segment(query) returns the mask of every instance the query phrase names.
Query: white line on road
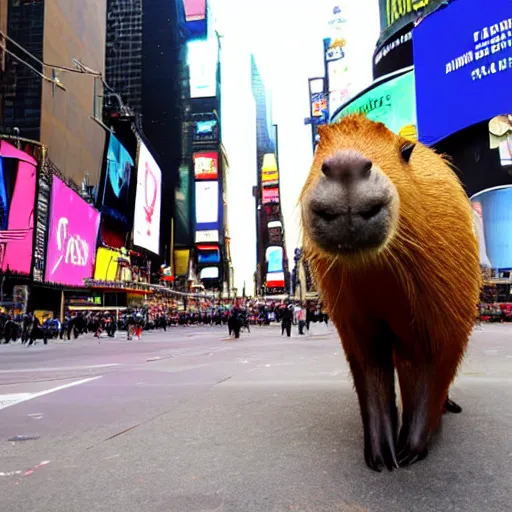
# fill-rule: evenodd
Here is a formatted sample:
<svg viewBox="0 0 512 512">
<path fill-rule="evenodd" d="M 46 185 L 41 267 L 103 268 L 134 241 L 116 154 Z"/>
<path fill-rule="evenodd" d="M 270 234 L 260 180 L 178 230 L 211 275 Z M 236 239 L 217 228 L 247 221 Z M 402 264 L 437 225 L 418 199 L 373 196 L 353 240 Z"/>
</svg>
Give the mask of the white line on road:
<svg viewBox="0 0 512 512">
<path fill-rule="evenodd" d="M 23 393 L 7 395 L 0 395 L 0 410 L 7 408 L 20 403 L 52 393 L 72 387 L 87 383 L 98 379 L 102 377 L 100 376 L 93 377 L 84 379 L 66 384 L 43 391 L 35 393 Z"/>
<path fill-rule="evenodd" d="M 110 364 L 89 365 L 85 366 L 64 367 L 48 368 L 44 368 L 36 367 L 38 368 L 18 369 L 0 370 L 0 374 L 19 373 L 37 372 L 58 371 L 80 370 L 89 369 L 94 369 L 114 367 L 120 366 L 120 363 L 114 363 Z"/>
</svg>

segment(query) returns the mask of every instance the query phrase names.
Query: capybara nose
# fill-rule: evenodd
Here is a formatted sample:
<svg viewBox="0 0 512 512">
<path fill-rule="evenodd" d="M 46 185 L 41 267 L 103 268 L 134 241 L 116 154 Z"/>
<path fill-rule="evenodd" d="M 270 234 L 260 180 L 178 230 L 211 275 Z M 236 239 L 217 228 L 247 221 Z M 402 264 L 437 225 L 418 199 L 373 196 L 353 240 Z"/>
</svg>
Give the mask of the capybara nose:
<svg viewBox="0 0 512 512">
<path fill-rule="evenodd" d="M 372 162 L 360 153 L 353 150 L 339 151 L 334 155 L 324 160 L 321 169 L 323 173 L 327 178 L 342 182 L 349 182 L 363 180 L 369 178 L 372 170 Z"/>
</svg>

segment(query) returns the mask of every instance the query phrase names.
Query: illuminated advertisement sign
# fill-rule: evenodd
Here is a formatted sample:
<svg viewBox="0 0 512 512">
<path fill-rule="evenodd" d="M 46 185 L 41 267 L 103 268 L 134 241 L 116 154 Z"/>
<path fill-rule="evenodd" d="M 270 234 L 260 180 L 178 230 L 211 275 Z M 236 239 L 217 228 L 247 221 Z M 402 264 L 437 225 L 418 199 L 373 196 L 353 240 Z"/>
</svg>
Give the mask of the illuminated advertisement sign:
<svg viewBox="0 0 512 512">
<path fill-rule="evenodd" d="M 33 157 L 2 140 L 0 144 L 0 255 L 1 269 L 4 273 L 8 268 L 10 271 L 28 275 L 30 272 L 32 261 L 34 222 L 34 214 L 36 187 L 36 161 Z"/>
<path fill-rule="evenodd" d="M 100 281 L 130 281 L 132 277 L 130 266 L 130 256 L 124 255 L 119 251 L 117 251 L 101 247 L 97 249 L 94 275 L 94 279 Z"/>
<path fill-rule="evenodd" d="M 161 188 L 161 171 L 153 157 L 142 141 L 139 141 L 139 155 L 137 169 L 137 184 L 135 204 L 134 227 L 134 244 L 159 255 L 160 237 Z"/>
<path fill-rule="evenodd" d="M 277 188 L 264 188 L 262 191 L 262 202 L 263 204 L 274 203 L 279 203 L 279 189 Z"/>
<path fill-rule="evenodd" d="M 49 282 L 72 286 L 84 286 L 84 279 L 92 278 L 95 261 L 96 244 L 100 220 L 100 214 L 76 193 L 55 176 L 53 176 L 52 185 L 50 213 L 50 226 L 48 236 L 47 256 L 45 280 Z"/>
<path fill-rule="evenodd" d="M 219 123 L 214 113 L 206 113 L 204 114 L 195 114 L 192 116 L 193 122 L 193 134 L 192 139 L 194 143 L 216 143 L 219 139 Z"/>
<path fill-rule="evenodd" d="M 220 252 L 218 246 L 202 245 L 197 245 L 198 255 L 198 264 L 212 264 L 220 262 Z"/>
<path fill-rule="evenodd" d="M 129 153 L 114 135 L 110 134 L 109 144 L 107 154 L 107 167 L 104 186 L 102 211 L 106 214 L 125 224 L 129 223 L 130 203 L 130 184 L 131 174 L 134 163 Z"/>
<path fill-rule="evenodd" d="M 187 22 L 201 20 L 205 19 L 206 15 L 206 0 L 183 0 L 185 11 L 185 18 Z"/>
<path fill-rule="evenodd" d="M 217 181 L 200 181 L 195 183 L 196 201 L 196 230 L 200 231 L 205 230 L 218 230 L 219 214 L 219 187 Z"/>
<path fill-rule="evenodd" d="M 284 288 L 285 284 L 285 280 L 284 273 L 282 272 L 275 272 L 271 273 L 267 273 L 266 278 L 266 287 L 269 288 Z"/>
<path fill-rule="evenodd" d="M 190 41 L 187 43 L 189 72 L 190 94 L 190 98 L 215 97 L 217 93 L 217 75 L 218 53 L 218 45 L 216 39 L 210 39 Z"/>
<path fill-rule="evenodd" d="M 195 243 L 208 242 L 214 243 L 218 243 L 219 241 L 219 231 L 217 230 L 204 230 L 200 231 L 196 231 L 195 238 Z"/>
<path fill-rule="evenodd" d="M 413 31 L 413 49 L 415 66 L 418 127 L 420 140 L 427 144 L 433 144 L 456 132 L 474 124 L 511 111 L 510 88 L 512 81 L 512 6 L 510 0 L 493 0 L 487 8 L 482 8 L 482 0 L 466 0 L 451 3 L 445 8 L 424 19 Z"/>
<path fill-rule="evenodd" d="M 267 271 L 268 273 L 281 272 L 283 271 L 283 248 L 276 246 L 271 246 L 266 249 L 266 253 Z"/>
<path fill-rule="evenodd" d="M 408 67 L 413 66 L 412 32 L 413 28 L 408 25 L 402 29 L 397 31 L 392 38 L 385 41 L 376 49 L 373 58 L 373 76 L 374 80 Z"/>
<path fill-rule="evenodd" d="M 187 277 L 188 275 L 189 264 L 190 254 L 190 249 L 178 249 L 174 251 L 174 274 L 179 277 Z"/>
<path fill-rule="evenodd" d="M 334 123 L 346 116 L 355 113 L 363 113 L 371 120 L 385 124 L 390 130 L 406 138 L 413 139 L 417 138 L 415 92 L 415 80 L 413 71 L 409 71 L 403 75 L 378 83 L 335 113 L 330 121 Z"/>
<path fill-rule="evenodd" d="M 175 193 L 175 213 L 174 236 L 175 243 L 179 245 L 189 245 L 191 240 L 191 217 L 190 194 L 190 169 L 188 164 L 182 163 L 179 167 L 178 171 L 179 181 Z"/>
<path fill-rule="evenodd" d="M 219 268 L 217 267 L 205 267 L 207 268 L 203 268 L 200 272 L 200 278 L 201 280 L 208 279 L 218 279 L 219 277 Z"/>
<path fill-rule="evenodd" d="M 279 174 L 275 154 L 269 153 L 264 155 L 263 159 L 262 172 L 262 182 L 263 186 L 277 185 L 279 181 Z"/>
<path fill-rule="evenodd" d="M 512 185 L 509 185 L 485 190 L 476 194 L 471 197 L 471 201 L 473 208 L 481 222 L 480 229 L 484 233 L 479 238 L 481 250 L 480 255 L 481 262 L 487 260 L 492 268 L 502 270 L 512 270 Z M 475 231 L 479 232 L 478 227 Z M 484 254 L 482 258 L 482 251 Z"/>
<path fill-rule="evenodd" d="M 313 117 L 319 117 L 327 119 L 328 111 L 328 95 L 322 92 L 318 93 L 312 93 L 311 98 L 311 103 L 312 107 L 311 111 Z"/>
<path fill-rule="evenodd" d="M 218 152 L 201 152 L 199 153 L 194 153 L 193 157 L 194 165 L 194 172 L 196 180 L 214 180 L 218 178 Z"/>
<path fill-rule="evenodd" d="M 435 8 L 446 0 L 379 0 L 380 15 L 381 23 L 381 30 L 383 31 L 393 26 L 389 31 L 389 36 L 413 21 L 418 18 L 421 13 L 426 7 L 430 7 Z"/>
</svg>

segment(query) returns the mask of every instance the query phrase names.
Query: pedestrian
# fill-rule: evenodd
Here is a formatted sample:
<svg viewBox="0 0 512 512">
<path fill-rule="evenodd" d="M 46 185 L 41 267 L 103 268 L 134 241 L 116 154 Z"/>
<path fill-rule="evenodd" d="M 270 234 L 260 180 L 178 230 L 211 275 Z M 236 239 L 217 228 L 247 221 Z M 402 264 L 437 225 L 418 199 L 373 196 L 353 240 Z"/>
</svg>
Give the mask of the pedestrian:
<svg viewBox="0 0 512 512">
<path fill-rule="evenodd" d="M 287 337 L 291 337 L 291 330 L 293 318 L 293 305 L 284 308 L 281 315 L 281 320 L 282 336 L 286 330 L 287 336 Z"/>
</svg>

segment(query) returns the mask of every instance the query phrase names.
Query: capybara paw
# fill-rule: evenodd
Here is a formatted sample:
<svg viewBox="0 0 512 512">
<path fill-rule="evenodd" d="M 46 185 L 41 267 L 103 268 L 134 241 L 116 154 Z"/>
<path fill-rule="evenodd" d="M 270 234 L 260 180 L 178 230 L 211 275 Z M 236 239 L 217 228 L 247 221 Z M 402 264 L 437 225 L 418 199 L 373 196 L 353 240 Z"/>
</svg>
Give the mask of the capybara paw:
<svg viewBox="0 0 512 512">
<path fill-rule="evenodd" d="M 406 467 L 425 459 L 428 456 L 427 441 L 414 441 L 409 437 L 405 441 L 399 440 L 397 459 L 399 467 Z"/>
<path fill-rule="evenodd" d="M 369 432 L 365 436 L 365 446 L 364 451 L 366 463 L 370 469 L 380 472 L 384 467 L 391 471 L 399 467 L 396 455 L 396 441 L 394 431 L 390 428 L 383 428 L 379 431 Z"/>
<path fill-rule="evenodd" d="M 445 405 L 445 412 L 448 412 L 457 414 L 462 412 L 462 407 L 453 401 L 448 397 L 446 400 Z"/>
</svg>

